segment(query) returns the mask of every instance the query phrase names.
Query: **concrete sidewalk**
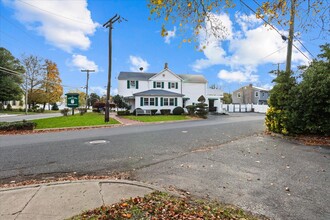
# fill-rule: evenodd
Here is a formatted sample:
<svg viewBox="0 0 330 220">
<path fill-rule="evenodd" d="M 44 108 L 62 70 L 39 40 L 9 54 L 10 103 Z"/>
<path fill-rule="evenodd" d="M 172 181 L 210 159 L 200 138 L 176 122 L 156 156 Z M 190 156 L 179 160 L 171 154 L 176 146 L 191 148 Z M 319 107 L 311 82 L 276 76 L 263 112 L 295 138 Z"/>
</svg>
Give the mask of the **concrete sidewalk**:
<svg viewBox="0 0 330 220">
<path fill-rule="evenodd" d="M 89 181 L 60 182 L 11 188 L 0 188 L 0 219 L 12 220 L 29 219 L 65 219 L 80 213 L 83 211 L 99 207 L 103 205 L 110 205 L 121 201 L 121 199 L 127 199 L 131 197 L 143 196 L 154 191 L 159 190 L 156 187 L 133 181 L 117 180 L 87 180 Z"/>
</svg>

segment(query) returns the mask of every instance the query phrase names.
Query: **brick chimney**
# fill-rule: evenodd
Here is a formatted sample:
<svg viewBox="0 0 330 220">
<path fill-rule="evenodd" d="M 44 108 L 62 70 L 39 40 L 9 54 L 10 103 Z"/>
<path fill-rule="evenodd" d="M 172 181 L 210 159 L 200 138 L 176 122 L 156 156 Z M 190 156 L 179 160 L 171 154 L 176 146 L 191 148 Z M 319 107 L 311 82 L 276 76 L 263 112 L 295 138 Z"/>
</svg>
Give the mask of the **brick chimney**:
<svg viewBox="0 0 330 220">
<path fill-rule="evenodd" d="M 164 68 L 164 69 L 168 69 L 168 63 L 165 63 Z"/>
</svg>

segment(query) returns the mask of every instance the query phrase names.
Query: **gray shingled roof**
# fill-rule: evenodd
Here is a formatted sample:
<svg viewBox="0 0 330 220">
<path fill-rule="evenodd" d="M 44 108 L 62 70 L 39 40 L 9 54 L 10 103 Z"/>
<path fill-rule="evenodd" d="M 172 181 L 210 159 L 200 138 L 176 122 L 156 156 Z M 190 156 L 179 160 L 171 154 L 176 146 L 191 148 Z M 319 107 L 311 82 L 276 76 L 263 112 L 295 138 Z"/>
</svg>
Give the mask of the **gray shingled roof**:
<svg viewBox="0 0 330 220">
<path fill-rule="evenodd" d="M 189 83 L 207 83 L 207 81 L 203 75 L 189 74 L 178 74 L 178 76 L 180 76 L 183 80 L 184 82 Z"/>
<path fill-rule="evenodd" d="M 182 96 L 180 97 L 184 96 L 184 95 L 177 93 L 164 90 L 154 89 L 150 89 L 152 90 L 148 90 L 141 92 L 133 94 L 135 96 L 177 96 L 175 97 Z"/>
<path fill-rule="evenodd" d="M 136 72 L 120 72 L 120 73 L 118 77 L 119 80 L 144 80 L 146 81 L 151 77 L 155 75 L 156 75 L 156 73 L 152 73 Z"/>
<path fill-rule="evenodd" d="M 120 72 L 119 77 L 118 75 L 118 80 L 142 80 L 146 81 L 148 80 L 155 75 L 157 74 L 155 73 L 136 72 Z M 177 74 L 178 76 L 182 78 L 184 82 L 189 83 L 207 83 L 207 81 L 203 75 L 187 74 Z"/>
</svg>

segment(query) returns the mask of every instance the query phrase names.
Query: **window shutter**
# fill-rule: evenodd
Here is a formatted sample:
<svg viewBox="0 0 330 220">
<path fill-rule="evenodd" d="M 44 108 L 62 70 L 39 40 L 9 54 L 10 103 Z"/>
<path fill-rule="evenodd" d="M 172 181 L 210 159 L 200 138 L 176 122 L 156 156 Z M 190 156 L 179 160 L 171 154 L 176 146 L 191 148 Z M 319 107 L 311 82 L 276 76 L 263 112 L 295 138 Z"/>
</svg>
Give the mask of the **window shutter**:
<svg viewBox="0 0 330 220">
<path fill-rule="evenodd" d="M 176 89 L 178 89 L 178 82 L 176 82 Z"/>
<path fill-rule="evenodd" d="M 143 97 L 140 97 L 140 106 L 143 106 Z"/>
<path fill-rule="evenodd" d="M 158 106 L 158 97 L 155 97 L 155 106 Z"/>
<path fill-rule="evenodd" d="M 177 106 L 177 98 L 175 98 L 175 106 Z"/>
<path fill-rule="evenodd" d="M 138 82 L 140 81 L 136 81 L 136 89 L 140 88 L 139 87 Z"/>
<path fill-rule="evenodd" d="M 168 89 L 172 88 L 171 87 L 171 83 L 169 81 L 168 83 Z"/>
<path fill-rule="evenodd" d="M 163 97 L 161 97 L 160 100 L 160 106 L 163 106 Z"/>
<path fill-rule="evenodd" d="M 162 82 L 162 88 L 164 88 L 164 82 Z"/>
<path fill-rule="evenodd" d="M 130 82 L 131 81 L 127 80 L 127 87 L 129 90 L 130 86 Z"/>
<path fill-rule="evenodd" d="M 153 88 L 156 88 L 156 82 L 154 80 L 153 84 Z"/>
</svg>

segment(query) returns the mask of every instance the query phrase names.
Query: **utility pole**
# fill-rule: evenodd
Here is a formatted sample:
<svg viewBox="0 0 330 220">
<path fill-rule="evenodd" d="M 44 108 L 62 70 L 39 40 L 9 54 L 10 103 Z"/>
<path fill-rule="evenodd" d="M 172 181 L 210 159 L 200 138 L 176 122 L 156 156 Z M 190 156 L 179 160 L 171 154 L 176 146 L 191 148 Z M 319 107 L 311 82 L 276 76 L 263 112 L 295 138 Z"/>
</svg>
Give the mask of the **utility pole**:
<svg viewBox="0 0 330 220">
<path fill-rule="evenodd" d="M 272 65 L 277 65 L 277 74 L 279 74 L 280 70 L 280 65 L 285 63 L 277 63 Z"/>
<path fill-rule="evenodd" d="M 108 75 L 108 79 L 106 97 L 106 101 L 105 118 L 105 122 L 109 122 L 110 106 L 110 95 L 111 81 L 111 77 L 112 59 L 112 34 L 113 24 L 119 20 L 119 24 L 122 20 L 120 19 L 127 21 L 126 19 L 122 18 L 116 14 L 115 16 L 114 16 L 102 26 L 108 28 L 109 28 L 109 53 L 108 51 L 109 56 Z"/>
<path fill-rule="evenodd" d="M 81 70 L 81 72 L 87 72 L 87 76 L 86 89 L 86 99 L 85 97 L 86 101 L 86 111 L 88 107 L 89 107 L 88 102 L 88 89 L 89 75 L 90 72 L 95 72 L 95 70 L 94 70 L 84 69 L 86 70 Z"/>
<path fill-rule="evenodd" d="M 287 55 L 286 66 L 286 72 L 290 72 L 291 70 L 292 51 L 293 42 L 294 32 L 294 24 L 295 10 L 295 6 L 296 0 L 291 0 L 290 20 L 290 25 L 288 41 Z"/>
<path fill-rule="evenodd" d="M 28 90 L 27 85 L 28 87 L 27 71 L 25 71 L 25 113 L 27 116 L 28 112 L 28 107 L 27 109 L 28 102 L 27 104 L 28 100 Z"/>
</svg>

